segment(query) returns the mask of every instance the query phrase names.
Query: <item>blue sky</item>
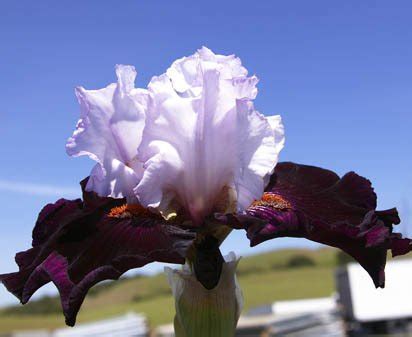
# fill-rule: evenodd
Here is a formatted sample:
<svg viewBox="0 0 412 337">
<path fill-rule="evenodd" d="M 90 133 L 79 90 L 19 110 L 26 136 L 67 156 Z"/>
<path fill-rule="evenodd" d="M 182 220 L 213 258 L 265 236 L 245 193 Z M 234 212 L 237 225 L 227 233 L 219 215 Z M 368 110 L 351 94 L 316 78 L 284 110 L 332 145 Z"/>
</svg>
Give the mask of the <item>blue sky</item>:
<svg viewBox="0 0 412 337">
<path fill-rule="evenodd" d="M 3 0 L 0 4 L 0 118 L 0 214 L 0 254 L 0 273 L 16 270 L 13 260 L 15 252 L 29 247 L 32 228 L 38 212 L 45 203 L 55 201 L 59 196 L 74 197 L 78 195 L 78 182 L 89 173 L 92 163 L 89 159 L 69 159 L 64 150 L 65 141 L 71 134 L 79 115 L 79 109 L 74 94 L 74 86 L 81 85 L 91 89 L 103 87 L 115 80 L 114 65 L 118 63 L 135 65 L 138 72 L 137 86 L 144 87 L 152 76 L 163 73 L 173 60 L 192 53 L 203 44 L 221 54 L 237 54 L 249 70 L 260 78 L 257 108 L 267 114 L 279 113 L 283 116 L 287 140 L 280 159 L 321 166 L 343 173 L 354 170 L 372 180 L 379 195 L 379 207 L 399 206 L 404 219 L 410 218 L 407 210 L 411 209 L 412 163 L 410 147 L 412 143 L 412 27 L 411 23 L 412 5 L 410 1 L 246 1 L 142 1 L 134 0 L 112 1 L 95 0 L 83 1 L 37 1 Z M 280 240 L 266 243 L 252 251 L 241 233 L 236 233 L 224 246 L 224 251 L 235 250 L 242 254 L 287 246 L 308 245 L 304 240 Z M 0 305 L 16 301 L 0 287 Z M 408 228 L 404 223 L 400 228 L 405 232 Z"/>
</svg>

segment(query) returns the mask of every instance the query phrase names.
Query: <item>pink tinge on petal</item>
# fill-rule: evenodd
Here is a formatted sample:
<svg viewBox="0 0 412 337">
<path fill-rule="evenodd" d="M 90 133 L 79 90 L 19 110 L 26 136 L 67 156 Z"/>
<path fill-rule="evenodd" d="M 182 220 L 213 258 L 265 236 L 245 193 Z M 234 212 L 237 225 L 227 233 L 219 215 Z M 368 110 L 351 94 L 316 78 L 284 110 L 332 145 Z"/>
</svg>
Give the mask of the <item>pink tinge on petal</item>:
<svg viewBox="0 0 412 337">
<path fill-rule="evenodd" d="M 135 67 L 119 65 L 115 67 L 118 81 L 102 89 L 96 90 L 87 90 L 81 87 L 76 89 L 76 93 L 80 106 L 81 114 L 75 131 L 66 144 L 66 149 L 68 154 L 75 157 L 85 155 L 97 162 L 91 173 L 87 190 L 96 192 L 101 196 L 119 198 L 125 197 L 131 200 L 135 200 L 133 189 L 138 183 L 141 177 L 143 168 L 141 163 L 137 161 L 137 149 L 140 143 L 144 124 L 148 95 L 146 90 L 133 88 L 136 75 Z"/>
<path fill-rule="evenodd" d="M 144 206 L 156 208 L 164 215 L 186 213 L 199 226 L 205 218 L 215 211 L 232 210 L 244 210 L 256 199 L 260 197 L 277 162 L 278 155 L 283 146 L 283 127 L 279 117 L 277 123 L 270 123 L 268 119 L 256 111 L 252 101 L 257 95 L 256 85 L 258 81 L 255 76 L 247 77 L 247 72 L 237 57 L 217 55 L 207 48 L 203 48 L 193 55 L 177 60 L 164 75 L 153 78 L 149 85 L 150 98 L 146 118 L 146 123 L 138 153 L 139 159 L 145 163 L 143 176 L 135 191 L 137 197 Z"/>
</svg>

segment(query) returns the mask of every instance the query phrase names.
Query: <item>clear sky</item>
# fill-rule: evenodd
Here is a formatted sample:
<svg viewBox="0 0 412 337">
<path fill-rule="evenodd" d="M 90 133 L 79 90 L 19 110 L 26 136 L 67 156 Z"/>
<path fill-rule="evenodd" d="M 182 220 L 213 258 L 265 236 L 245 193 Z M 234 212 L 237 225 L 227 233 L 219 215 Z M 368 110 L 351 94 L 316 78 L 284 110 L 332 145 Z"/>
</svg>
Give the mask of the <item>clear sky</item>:
<svg viewBox="0 0 412 337">
<path fill-rule="evenodd" d="M 371 179 L 379 195 L 379 207 L 399 206 L 406 222 L 400 227 L 404 232 L 411 204 L 412 166 L 411 150 L 412 140 L 412 1 L 329 1 L 262 1 L 225 0 L 193 1 L 124 0 L 120 1 L 89 0 L 85 1 L 47 0 L 42 1 L 1 0 L 0 5 L 0 161 L 0 273 L 14 271 L 14 253 L 29 248 L 32 228 L 38 212 L 45 203 L 55 201 L 59 196 L 74 197 L 79 195 L 78 182 L 88 174 L 93 164 L 90 160 L 69 158 L 64 150 L 65 141 L 71 134 L 79 115 L 79 109 L 74 94 L 74 87 L 80 84 L 90 89 L 101 88 L 115 81 L 114 67 L 116 63 L 133 64 L 138 70 L 137 86 L 144 87 L 152 76 L 163 73 L 173 60 L 192 53 L 203 44 L 218 53 L 238 55 L 249 70 L 261 79 L 256 106 L 262 113 L 283 115 L 286 132 L 286 146 L 281 155 L 281 159 L 322 166 L 337 171 L 340 175 L 352 169 Z M 306 240 L 287 240 L 270 241 L 251 251 L 243 233 L 236 233 L 224 246 L 224 251 L 233 250 L 243 254 L 287 246 L 308 245 Z M 16 302 L 0 287 L 0 304 Z"/>
</svg>

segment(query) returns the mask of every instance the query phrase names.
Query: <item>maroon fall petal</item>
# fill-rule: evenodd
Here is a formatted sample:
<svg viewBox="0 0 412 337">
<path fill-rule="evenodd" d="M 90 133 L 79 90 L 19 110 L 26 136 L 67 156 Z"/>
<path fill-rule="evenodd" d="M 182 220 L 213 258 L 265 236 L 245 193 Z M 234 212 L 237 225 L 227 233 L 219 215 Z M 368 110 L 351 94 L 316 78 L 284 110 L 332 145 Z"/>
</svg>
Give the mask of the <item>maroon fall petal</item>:
<svg viewBox="0 0 412 337">
<path fill-rule="evenodd" d="M 253 203 L 244 215 L 231 215 L 219 216 L 220 220 L 233 227 L 246 229 L 252 246 L 273 238 L 282 237 L 300 237 L 304 238 L 341 249 L 353 257 L 365 268 L 372 278 L 376 287 L 384 287 L 384 270 L 386 262 L 387 250 L 391 250 L 393 256 L 406 254 L 412 250 L 412 244 L 410 239 L 402 238 L 400 234 L 393 233 L 393 225 L 399 224 L 400 220 L 396 209 L 381 211 L 375 211 L 377 198 L 369 180 L 362 177 L 353 172 L 349 172 L 341 178 L 333 172 L 321 168 L 291 163 L 279 163 L 262 199 Z"/>
<path fill-rule="evenodd" d="M 96 194 L 84 192 L 83 201 L 59 199 L 56 203 L 47 205 L 40 213 L 33 232 L 32 248 L 15 256 L 19 268 L 18 272 L 0 275 L 0 280 L 8 290 L 18 297 L 24 305 L 40 287 L 51 281 L 58 287 L 67 325 L 74 325 L 78 311 L 89 289 L 100 281 L 111 279 L 117 279 L 126 271 L 155 261 L 181 264 L 185 263 L 185 255 L 194 238 L 194 234 L 188 230 L 182 229 L 139 207 L 129 208 L 122 205 L 126 202 L 122 199 L 100 198 Z"/>
</svg>

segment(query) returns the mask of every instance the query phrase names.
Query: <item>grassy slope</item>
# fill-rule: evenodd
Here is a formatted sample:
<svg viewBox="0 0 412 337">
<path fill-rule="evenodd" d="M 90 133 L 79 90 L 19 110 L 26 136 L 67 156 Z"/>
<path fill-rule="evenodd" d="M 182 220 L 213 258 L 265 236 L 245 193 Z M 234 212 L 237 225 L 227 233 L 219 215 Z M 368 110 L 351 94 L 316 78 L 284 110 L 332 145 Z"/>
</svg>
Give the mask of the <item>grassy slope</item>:
<svg viewBox="0 0 412 337">
<path fill-rule="evenodd" d="M 279 300 L 329 296 L 334 289 L 333 271 L 336 265 L 336 251 L 331 249 L 322 249 L 317 251 L 299 250 L 287 250 L 246 257 L 239 263 L 239 279 L 245 298 L 245 309 Z M 111 316 L 121 314 L 131 310 L 145 313 L 153 326 L 172 321 L 174 308 L 169 288 L 164 275 L 160 274 L 152 277 L 143 277 L 123 280 L 94 293 L 86 299 L 78 318 L 79 322 L 101 319 Z M 63 323 L 63 318 L 62 314 L 42 315 L 28 315 L 4 314 L 0 314 L 0 333 L 13 330 L 61 327 Z M 288 268 L 286 265 L 290 258 L 296 255 L 307 255 L 317 264 L 314 266 L 295 268 Z"/>
</svg>

